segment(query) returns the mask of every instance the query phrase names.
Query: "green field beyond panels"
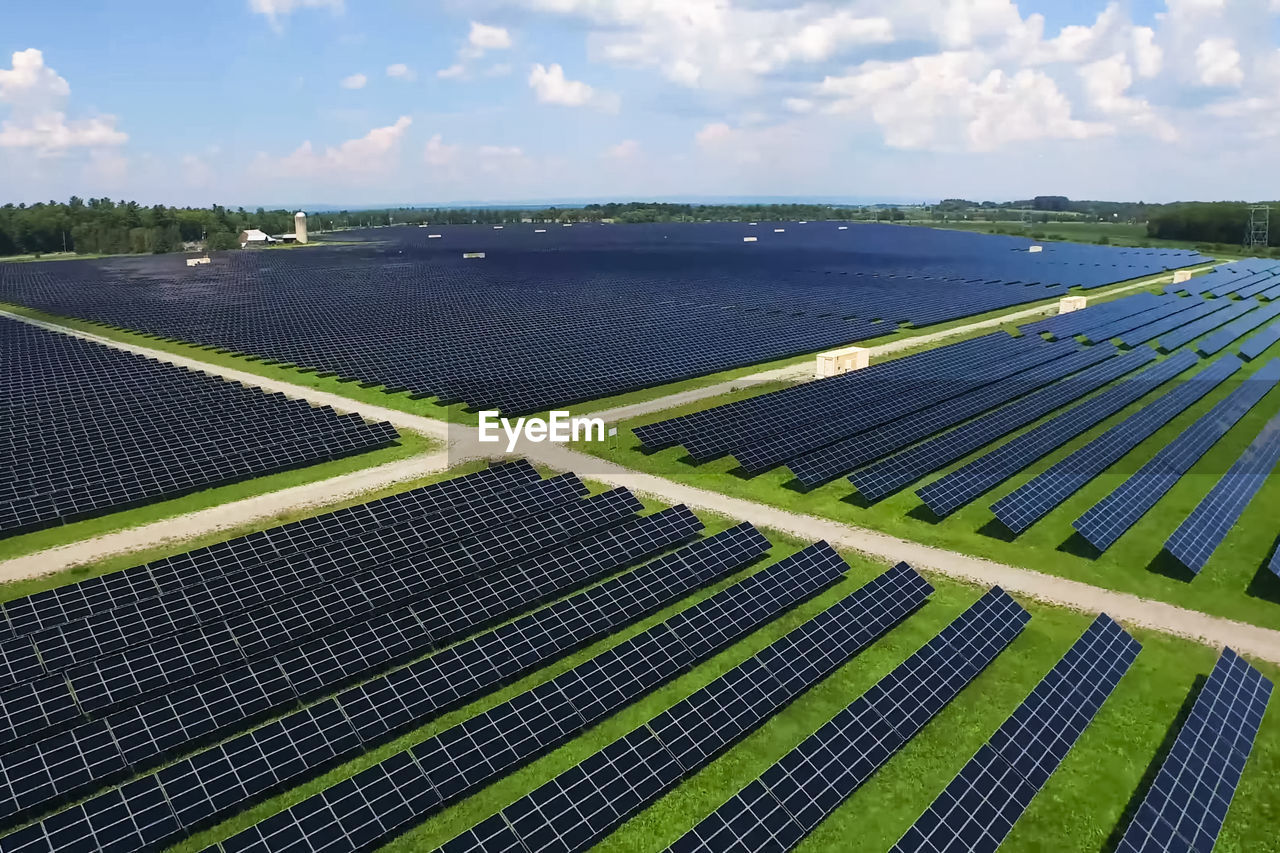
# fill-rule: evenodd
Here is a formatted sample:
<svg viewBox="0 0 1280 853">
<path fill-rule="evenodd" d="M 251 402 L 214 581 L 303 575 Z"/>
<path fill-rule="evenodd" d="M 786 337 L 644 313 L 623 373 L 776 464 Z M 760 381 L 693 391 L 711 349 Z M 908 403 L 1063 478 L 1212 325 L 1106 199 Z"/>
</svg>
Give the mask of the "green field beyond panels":
<svg viewBox="0 0 1280 853">
<path fill-rule="evenodd" d="M 1280 580 L 1265 567 L 1279 532 L 1275 508 L 1280 505 L 1280 477 L 1271 477 L 1198 577 L 1170 567 L 1159 557 L 1163 544 L 1280 407 L 1280 387 L 1273 390 L 1190 470 L 1164 498 L 1108 550 L 1099 556 L 1076 535 L 1071 523 L 1092 505 L 1110 493 L 1156 453 L 1270 359 L 1280 357 L 1280 344 L 1245 366 L 1232 378 L 1165 426 L 1022 535 L 1011 539 L 988 507 L 1172 387 L 1169 382 L 943 520 L 935 519 L 914 491 L 993 449 L 999 441 L 879 502 L 867 506 L 844 476 L 810 491 L 804 491 L 784 466 L 749 479 L 731 456 L 696 465 L 680 446 L 656 452 L 645 451 L 631 432 L 634 427 L 709 408 L 778 387 L 745 388 L 733 394 L 659 412 L 619 424 L 617 448 L 581 441 L 577 449 L 665 478 L 807 514 L 880 530 L 897 536 L 1273 628 L 1280 628 Z M 1237 344 L 1214 358 L 1236 358 Z M 1057 411 L 1003 440 L 1011 438 L 1056 415 Z M 1210 361 L 1204 358 L 1183 377 L 1202 369 Z"/>
<path fill-rule="evenodd" d="M 1217 650 L 1149 631 L 1130 631 L 1144 645 L 1141 654 L 1068 757 L 1034 801 L 1001 849 L 1007 851 L 1107 851 L 1113 832 L 1127 824 L 1129 803 L 1142 799 L 1153 764 L 1158 767 L 1190 690 L 1213 668 Z M 1084 631 L 1093 617 L 1023 600 L 1033 618 L 1019 637 L 968 687 L 802 845 L 800 850 L 886 851 Z M 986 591 L 930 575 L 937 592 L 916 613 L 717 760 L 609 836 L 597 849 L 604 851 L 659 851 L 685 832 L 909 656 Z M 847 553 L 848 578 L 553 752 L 435 816 L 385 847 L 391 851 L 432 850 L 640 725 L 881 573 L 887 566 Z M 772 532 L 769 560 L 691 596 L 637 624 L 336 769 L 312 783 L 280 795 L 173 848 L 195 852 L 404 749 L 547 680 L 808 544 Z M 1280 779 L 1280 703 L 1272 702 L 1218 842 L 1218 851 L 1280 851 L 1274 831 L 1280 812 L 1273 790 Z M 728 521 L 700 513 L 710 535 L 730 526 Z M 1273 680 L 1280 676 L 1280 667 L 1259 666 Z"/>
</svg>

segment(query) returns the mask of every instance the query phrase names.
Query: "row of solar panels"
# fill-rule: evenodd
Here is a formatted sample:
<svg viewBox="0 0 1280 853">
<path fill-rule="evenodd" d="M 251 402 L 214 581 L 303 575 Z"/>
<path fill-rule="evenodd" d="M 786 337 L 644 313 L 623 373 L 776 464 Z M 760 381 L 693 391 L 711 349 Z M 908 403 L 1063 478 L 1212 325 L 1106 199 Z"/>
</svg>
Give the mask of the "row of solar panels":
<svg viewBox="0 0 1280 853">
<path fill-rule="evenodd" d="M 0 318 L 0 358 L 5 380 L 0 389 L 0 416 L 6 427 L 0 439 L 0 535 L 10 535 L 175 496 L 195 490 L 386 446 L 399 437 L 390 423 L 367 423 L 357 416 L 268 393 L 7 318 Z"/>
<path fill-rule="evenodd" d="M 1021 533 L 1158 430 L 1234 376 L 1280 338 L 1280 301 L 1264 304 L 1252 299 L 1208 299 L 1144 293 L 1028 324 L 1021 339 L 997 333 L 853 372 L 635 428 L 636 437 L 651 450 L 683 445 L 696 463 L 731 454 L 744 473 L 755 476 L 784 463 L 803 487 L 814 488 L 846 472 L 863 500 L 877 501 L 991 444 L 992 450 L 916 491 L 936 517 L 949 515 L 1052 452 L 1177 379 L 1177 383 L 1094 441 L 992 506 L 995 516 L 1014 533 Z M 1256 370 L 1152 462 L 1076 522 L 1076 529 L 1094 546 L 1104 551 L 1280 381 L 1280 359 Z M 1275 460 L 1278 422 L 1271 423 L 1167 542 L 1167 551 L 1194 572 L 1199 571 L 1259 489 Z M 1199 356 L 1210 357 L 1250 334 L 1235 355 L 1217 359 L 1193 374 Z M 1140 344 L 1158 340 L 1167 358 Z M 1110 341 L 1117 338 L 1131 351 L 1121 354 Z M 1075 339 L 1095 342 L 1084 348 Z"/>
<path fill-rule="evenodd" d="M 153 563 L 5 605 L 13 643 L 73 625 L 75 637 L 103 636 L 105 650 L 158 635 L 153 617 L 216 588 L 244 590 L 252 577 L 285 578 L 284 566 L 336 552 L 355 566 L 379 547 L 370 530 L 396 537 L 408 526 L 422 532 L 406 559 L 381 565 L 448 565 L 459 570 L 420 607 L 397 595 L 365 622 L 330 626 L 292 653 L 285 637 L 250 664 L 222 663 L 219 677 L 194 680 L 191 690 L 166 686 L 114 713 L 73 720 L 51 693 L 0 701 L 11 725 L 30 710 L 23 737 L 0 746 L 0 827 L 41 818 L 0 838 L 0 851 L 158 850 L 656 612 L 707 585 L 737 576 L 736 581 L 542 684 L 388 758 L 219 844 L 221 851 L 361 851 L 402 832 L 572 738 L 844 578 L 847 566 L 824 542 L 741 576 L 771 545 L 747 523 L 694 541 L 702 525 L 683 506 L 637 517 L 638 503 L 622 490 L 590 498 L 572 474 L 545 480 L 520 461 Z M 741 739 L 924 604 L 933 589 L 902 563 L 813 617 L 663 713 L 446 845 L 445 850 L 584 850 Z M 672 849 L 789 850 L 890 758 L 1014 639 L 1031 617 L 996 588 L 769 771 L 690 832 Z M 913 832 L 939 847 L 980 834 L 992 850 L 1061 761 L 1132 662 L 1139 645 L 1104 615 L 1095 622 L 903 839 L 900 849 L 916 849 Z M 1165 762 L 1175 784 L 1156 785 L 1124 838 L 1157 833 L 1176 811 L 1178 838 L 1215 838 L 1268 699 L 1270 684 L 1229 651 L 1205 688 L 1183 733 L 1214 742 L 1229 760 L 1202 768 Z M 993 778 L 1010 791 L 998 810 L 958 808 Z M 291 599 L 334 578 L 319 573 L 306 585 L 257 588 L 265 600 Z M 1197 792 L 1207 784 L 1215 794 L 1210 814 Z M 213 596 L 229 615 L 235 598 Z"/>
</svg>

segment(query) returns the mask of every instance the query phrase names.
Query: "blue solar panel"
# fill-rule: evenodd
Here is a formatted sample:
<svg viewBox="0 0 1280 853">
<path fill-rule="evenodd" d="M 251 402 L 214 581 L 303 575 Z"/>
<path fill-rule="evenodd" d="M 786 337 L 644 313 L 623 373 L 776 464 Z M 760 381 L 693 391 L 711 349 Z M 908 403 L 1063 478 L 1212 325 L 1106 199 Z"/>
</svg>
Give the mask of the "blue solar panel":
<svg viewBox="0 0 1280 853">
<path fill-rule="evenodd" d="M 890 853 L 915 853 L 919 851 L 964 851 L 968 853 L 993 853 L 1081 735 L 1138 654 L 1139 644 L 1106 615 L 1099 616 L 1079 639 L 894 846 Z"/>
<path fill-rule="evenodd" d="M 1272 419 L 1203 500 L 1165 542 L 1165 549 L 1191 571 L 1198 573 L 1229 532 L 1280 461 L 1280 415 Z"/>
<path fill-rule="evenodd" d="M 1110 344 L 1076 351 L 1072 342 L 1052 346 L 1063 347 L 1064 356 L 947 402 L 822 449 L 791 460 L 787 464 L 800 482 L 813 488 L 840 474 L 868 463 L 982 413 L 1023 396 L 1083 369 L 1104 361 L 1117 353 Z"/>
<path fill-rule="evenodd" d="M 1120 382 L 1115 386 L 1018 436 L 994 450 L 916 491 L 930 510 L 940 517 L 949 514 L 1128 405 L 1194 365 L 1198 359 L 1190 352 L 1172 357 Z"/>
<path fill-rule="evenodd" d="M 1178 385 L 1083 447 L 1068 456 L 991 506 L 996 518 L 1017 534 L 1024 531 L 1176 416 L 1184 411 L 1243 367 L 1238 359 L 1229 357 L 1220 359 Z"/>
<path fill-rule="evenodd" d="M 1182 476 L 1194 463 L 1280 381 L 1280 358 L 1266 364 L 1205 415 L 1177 437 L 1123 484 L 1073 522 L 1074 528 L 1098 550 L 1105 550 L 1151 508 Z"/>
<path fill-rule="evenodd" d="M 1162 318 L 1135 329 L 1126 332 L 1119 336 L 1121 343 L 1127 347 L 1133 347 L 1152 340 L 1167 332 L 1179 329 L 1221 309 L 1233 307 L 1212 301 L 1206 300 L 1199 304 L 1178 312 L 1171 316 Z"/>
<path fill-rule="evenodd" d="M 1225 650 L 1201 690 L 1168 755 L 1116 849 L 1118 853 L 1212 853 L 1274 688 L 1270 682 L 1229 648 Z"/>
<path fill-rule="evenodd" d="M 1200 305 L 1204 302 L 1200 297 L 1182 298 L 1166 295 L 1157 306 L 1145 311 L 1122 318 L 1091 325 L 1080 331 L 1079 335 L 1089 342 L 1101 342 L 1113 339 L 1117 336 Z"/>
<path fill-rule="evenodd" d="M 1221 326 L 1237 320 L 1261 307 L 1258 303 L 1250 301 L 1231 303 L 1220 307 L 1215 311 L 1196 321 L 1159 336 L 1159 349 L 1163 352 L 1171 352 Z"/>
<path fill-rule="evenodd" d="M 995 440 L 1107 384 L 1157 357 L 1153 351 L 1144 349 L 1104 362 L 1026 396 L 1004 407 L 855 472 L 848 478 L 866 500 L 878 500 Z"/>
<path fill-rule="evenodd" d="M 1243 343 L 1240 348 L 1240 355 L 1247 360 L 1252 360 L 1258 357 L 1280 340 L 1280 321 L 1268 327 Z"/>
<path fill-rule="evenodd" d="M 1213 355 L 1224 349 L 1235 341 L 1257 328 L 1280 316 L 1280 302 L 1256 308 L 1202 341 L 1197 347 L 1197 351 L 1203 355 Z"/>
<path fill-rule="evenodd" d="M 1055 337 L 1069 337 L 1086 328 L 1130 316 L 1151 309 L 1161 303 L 1161 298 L 1154 293 L 1145 292 L 1091 306 L 1075 311 L 1061 314 L 1021 326 L 1022 331 L 1028 333 L 1049 333 Z"/>
</svg>

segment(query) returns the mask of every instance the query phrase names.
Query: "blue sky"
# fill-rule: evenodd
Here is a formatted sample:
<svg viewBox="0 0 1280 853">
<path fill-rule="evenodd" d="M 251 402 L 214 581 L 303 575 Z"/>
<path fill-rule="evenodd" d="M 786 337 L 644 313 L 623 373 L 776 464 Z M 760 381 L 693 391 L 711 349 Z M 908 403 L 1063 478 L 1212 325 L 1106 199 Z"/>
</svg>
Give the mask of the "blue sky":
<svg viewBox="0 0 1280 853">
<path fill-rule="evenodd" d="M 348 204 L 743 196 L 812 196 L 867 199 L 1012 198 L 1041 194 L 1150 200 L 1280 197 L 1280 0 L 843 0 L 444 0 L 223 0 L 216 4 L 50 0 L 7 8 L 0 41 L 0 202 L 101 195 L 175 204 Z"/>
</svg>

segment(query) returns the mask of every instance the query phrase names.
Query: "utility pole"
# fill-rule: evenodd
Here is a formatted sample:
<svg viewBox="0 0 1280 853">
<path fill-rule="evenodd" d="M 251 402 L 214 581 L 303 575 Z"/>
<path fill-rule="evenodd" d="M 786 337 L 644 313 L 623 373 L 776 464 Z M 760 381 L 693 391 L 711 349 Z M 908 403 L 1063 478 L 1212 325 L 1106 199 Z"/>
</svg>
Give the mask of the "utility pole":
<svg viewBox="0 0 1280 853">
<path fill-rule="evenodd" d="M 1254 250 L 1265 250 L 1269 245 L 1269 221 L 1270 207 L 1266 205 L 1251 205 L 1250 210 L 1250 219 L 1246 230 L 1244 243 L 1245 247 Z"/>
</svg>

